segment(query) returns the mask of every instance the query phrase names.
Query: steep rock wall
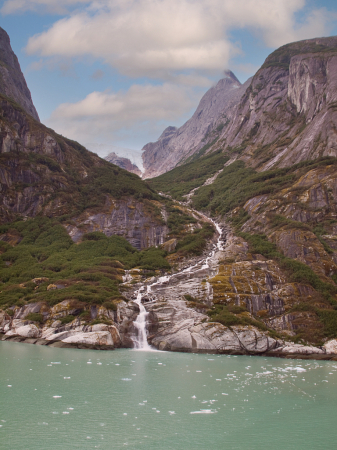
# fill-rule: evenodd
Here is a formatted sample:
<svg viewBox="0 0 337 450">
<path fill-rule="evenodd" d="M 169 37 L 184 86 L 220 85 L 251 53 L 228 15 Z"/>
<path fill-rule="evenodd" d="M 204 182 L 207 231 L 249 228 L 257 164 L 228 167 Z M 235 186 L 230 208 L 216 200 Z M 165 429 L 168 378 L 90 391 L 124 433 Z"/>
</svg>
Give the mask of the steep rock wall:
<svg viewBox="0 0 337 450">
<path fill-rule="evenodd" d="M 39 120 L 37 112 L 33 104 L 30 91 L 29 90 L 21 70 L 18 60 L 11 47 L 8 34 L 0 26 L 0 93 L 8 97 L 16 102 L 29 114 L 37 120 Z"/>
</svg>

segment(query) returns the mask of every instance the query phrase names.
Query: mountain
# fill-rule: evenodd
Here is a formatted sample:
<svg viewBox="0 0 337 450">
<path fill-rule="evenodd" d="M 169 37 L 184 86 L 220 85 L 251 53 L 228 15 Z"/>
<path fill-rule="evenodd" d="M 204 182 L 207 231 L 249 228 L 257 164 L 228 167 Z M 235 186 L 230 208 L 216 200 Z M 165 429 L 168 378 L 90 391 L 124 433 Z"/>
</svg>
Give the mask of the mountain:
<svg viewBox="0 0 337 450">
<path fill-rule="evenodd" d="M 232 78 L 226 87 L 237 88 L 234 92 L 222 89 L 223 81 L 206 93 L 193 117 L 188 122 L 165 141 L 161 138 L 155 143 L 147 144 L 144 148 L 145 177 L 153 177 L 165 172 L 180 164 L 189 156 L 197 157 L 203 145 L 207 153 L 219 150 L 227 152 L 233 160 L 240 159 L 260 171 L 276 167 L 286 167 L 299 162 L 323 156 L 337 156 L 337 136 L 335 131 L 337 94 L 337 37 L 327 37 L 301 41 L 283 46 L 271 54 L 253 78 L 240 87 Z M 198 132 L 191 140 L 189 133 L 191 125 L 198 122 Z M 215 112 L 213 105 L 216 98 L 220 98 L 221 106 Z M 204 113 L 206 104 L 212 116 Z M 214 128 L 217 123 L 219 132 Z"/>
<path fill-rule="evenodd" d="M 336 91 L 335 87 L 336 37 L 295 43 L 282 47 L 272 54 L 252 80 L 242 87 L 231 73 L 204 96 L 195 115 L 179 130 L 169 126 L 154 147 L 143 152 L 155 159 L 153 173 L 165 169 L 165 152 L 180 142 L 180 147 L 168 154 L 167 165 L 177 165 L 173 169 L 146 182 L 39 123 L 11 96 L 0 94 L 0 338 L 48 345 L 105 348 L 133 346 L 142 319 L 146 320 L 148 341 L 161 350 L 288 356 L 314 354 L 313 358 L 326 359 L 337 358 L 337 299 L 337 159 L 334 152 Z M 139 315 L 143 302 L 147 314 Z"/>
<path fill-rule="evenodd" d="M 130 159 L 119 156 L 114 152 L 110 152 L 104 159 L 128 171 L 129 172 L 136 174 L 139 176 L 143 175 L 142 174 L 141 170 L 134 164 L 130 161 Z"/>
<path fill-rule="evenodd" d="M 226 129 L 232 119 L 233 111 L 247 87 L 249 81 L 242 85 L 231 71 L 225 72 L 226 77 L 222 79 L 203 96 L 196 110 L 191 119 L 178 129 L 174 127 L 168 127 L 156 142 L 147 144 L 143 148 L 144 178 L 152 178 L 168 171 L 184 161 L 190 156 L 200 151 L 207 146 L 217 138 L 222 130 Z"/>
<path fill-rule="evenodd" d="M 238 104 L 233 118 L 226 129 L 222 131 L 219 140 L 210 151 L 220 148 L 229 150 L 233 157 L 244 160 L 247 164 L 261 171 L 276 167 L 286 167 L 304 161 L 323 156 L 337 156 L 337 137 L 335 129 L 336 118 L 337 82 L 336 70 L 337 64 L 337 37 L 330 37 L 301 41 L 283 46 L 271 54 L 253 78 L 249 86 Z"/>
<path fill-rule="evenodd" d="M 31 95 L 21 70 L 18 60 L 11 47 L 9 35 L 0 26 L 0 93 L 10 98 L 20 105 L 26 112 L 32 116 L 35 120 L 39 121 L 38 115 L 32 101 Z"/>
<path fill-rule="evenodd" d="M 226 250 L 213 282 L 213 298 L 219 316 L 228 314 L 228 307 L 241 306 L 256 310 L 256 317 L 261 317 L 265 324 L 280 332 L 287 332 L 307 341 L 324 342 L 327 336 L 335 336 L 337 332 L 337 196 L 336 95 L 337 36 L 303 41 L 283 46 L 271 54 L 257 73 L 232 111 L 231 119 L 219 135 L 217 141 L 209 145 L 206 154 L 195 153 L 188 161 L 149 181 L 152 187 L 180 201 L 187 201 L 195 209 L 210 214 L 229 228 Z M 270 280 L 269 287 L 259 285 L 261 278 Z M 255 263 L 259 268 L 254 272 Z"/>
</svg>

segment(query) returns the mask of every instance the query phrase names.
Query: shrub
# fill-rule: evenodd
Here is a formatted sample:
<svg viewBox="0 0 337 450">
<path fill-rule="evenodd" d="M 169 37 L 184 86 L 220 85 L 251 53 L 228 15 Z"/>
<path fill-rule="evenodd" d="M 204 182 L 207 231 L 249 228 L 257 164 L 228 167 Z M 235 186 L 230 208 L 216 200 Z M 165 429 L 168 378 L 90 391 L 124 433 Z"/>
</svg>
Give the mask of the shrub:
<svg viewBox="0 0 337 450">
<path fill-rule="evenodd" d="M 76 318 L 72 315 L 68 315 L 59 319 L 63 325 L 71 322 Z"/>
<path fill-rule="evenodd" d="M 43 315 L 39 313 L 29 313 L 25 318 L 25 320 L 33 321 L 35 322 L 42 323 L 44 319 Z"/>
</svg>

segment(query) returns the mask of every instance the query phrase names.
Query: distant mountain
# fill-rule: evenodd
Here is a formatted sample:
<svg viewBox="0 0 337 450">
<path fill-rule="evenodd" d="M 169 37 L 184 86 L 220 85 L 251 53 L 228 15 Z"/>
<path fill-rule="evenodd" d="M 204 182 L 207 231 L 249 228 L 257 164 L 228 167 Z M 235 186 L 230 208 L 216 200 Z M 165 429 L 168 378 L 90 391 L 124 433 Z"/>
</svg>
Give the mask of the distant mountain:
<svg viewBox="0 0 337 450">
<path fill-rule="evenodd" d="M 139 176 L 143 175 L 142 174 L 141 170 L 134 164 L 130 161 L 130 159 L 119 156 L 114 152 L 112 152 L 107 155 L 104 159 L 128 171 L 129 172 L 137 174 Z"/>
<path fill-rule="evenodd" d="M 225 72 L 226 77 L 222 79 L 203 96 L 196 110 L 191 119 L 178 129 L 174 127 L 168 127 L 156 142 L 146 144 L 143 148 L 144 178 L 152 178 L 168 171 L 175 167 L 184 161 L 190 156 L 200 151 L 204 147 L 215 140 L 219 135 L 221 131 L 227 128 L 228 124 L 232 119 L 233 111 L 237 105 L 249 84 L 249 81 L 242 85 L 236 77 L 230 70 Z"/>
<path fill-rule="evenodd" d="M 0 93 L 12 99 L 17 103 L 29 114 L 36 120 L 39 121 L 38 114 L 32 101 L 31 94 L 21 70 L 19 62 L 10 45 L 10 39 L 6 31 L 0 27 Z"/>
</svg>

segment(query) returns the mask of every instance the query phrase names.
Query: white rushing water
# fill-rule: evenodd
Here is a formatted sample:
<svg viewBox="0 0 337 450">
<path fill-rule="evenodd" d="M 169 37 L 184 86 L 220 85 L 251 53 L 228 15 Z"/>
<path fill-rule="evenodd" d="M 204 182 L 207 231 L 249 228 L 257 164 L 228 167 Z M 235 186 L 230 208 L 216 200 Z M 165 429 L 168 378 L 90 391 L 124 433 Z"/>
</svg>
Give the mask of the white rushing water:
<svg viewBox="0 0 337 450">
<path fill-rule="evenodd" d="M 135 303 L 139 306 L 139 313 L 136 319 L 133 323 L 136 330 L 136 334 L 134 338 L 133 338 L 136 349 L 141 350 L 152 350 L 147 341 L 147 329 L 146 331 L 147 319 L 148 313 L 142 303 L 142 290 L 144 289 L 143 287 L 139 289 Z"/>
<path fill-rule="evenodd" d="M 146 293 L 150 295 L 153 286 L 157 286 L 165 283 L 169 283 L 170 280 L 178 275 L 190 273 L 195 271 L 199 268 L 201 270 L 211 269 L 210 263 L 214 257 L 216 252 L 224 250 L 222 242 L 223 236 L 223 232 L 220 226 L 215 221 L 200 213 L 197 213 L 205 220 L 212 223 L 216 229 L 218 236 L 217 243 L 214 245 L 212 250 L 205 259 L 199 261 L 195 264 L 190 266 L 179 272 L 171 275 L 167 275 L 160 277 L 154 282 L 147 286 Z M 145 288 L 143 285 L 137 292 L 137 297 L 135 302 L 139 307 L 140 312 L 136 319 L 133 323 L 136 333 L 133 338 L 135 349 L 142 350 L 155 350 L 147 343 L 147 319 L 148 313 L 142 303 L 142 299 L 145 294 Z M 128 280 L 127 275 L 124 281 Z M 208 288 L 210 289 L 209 283 L 207 283 Z"/>
</svg>

